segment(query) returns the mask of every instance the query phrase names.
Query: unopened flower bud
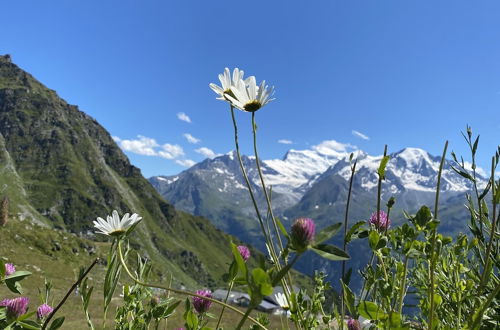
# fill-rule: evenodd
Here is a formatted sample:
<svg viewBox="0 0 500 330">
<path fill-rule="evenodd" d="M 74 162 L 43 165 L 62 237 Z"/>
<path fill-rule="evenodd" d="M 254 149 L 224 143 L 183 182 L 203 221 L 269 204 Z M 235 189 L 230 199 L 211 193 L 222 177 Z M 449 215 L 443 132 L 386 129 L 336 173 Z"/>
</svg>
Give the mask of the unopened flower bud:
<svg viewBox="0 0 500 330">
<path fill-rule="evenodd" d="M 293 246 L 298 253 L 304 252 L 313 241 L 315 232 L 315 225 L 313 220 L 309 218 L 298 218 L 294 223 L 291 228 L 291 238 Z"/>
</svg>

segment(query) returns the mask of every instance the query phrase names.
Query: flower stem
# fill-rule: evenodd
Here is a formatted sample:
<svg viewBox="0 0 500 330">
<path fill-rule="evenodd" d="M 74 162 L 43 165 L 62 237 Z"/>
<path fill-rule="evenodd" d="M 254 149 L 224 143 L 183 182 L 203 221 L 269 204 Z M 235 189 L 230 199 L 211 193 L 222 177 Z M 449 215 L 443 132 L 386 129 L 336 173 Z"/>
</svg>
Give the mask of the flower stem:
<svg viewBox="0 0 500 330">
<path fill-rule="evenodd" d="M 255 307 L 249 307 L 242 318 L 237 326 L 236 330 L 240 330 L 247 318 L 250 319 L 252 318 L 249 315 L 254 308 Z"/>
<path fill-rule="evenodd" d="M 225 298 L 224 303 L 227 303 L 227 301 L 230 295 L 230 293 L 233 287 L 234 283 L 234 277 L 230 282 L 230 283 L 227 294 Z M 225 310 L 225 306 L 223 306 L 217 322 L 217 324 L 215 328 L 217 330 L 219 327 L 223 315 Z"/>
<path fill-rule="evenodd" d="M 70 295 L 76 288 L 92 269 L 99 261 L 101 259 L 97 258 L 93 261 L 93 262 L 71 287 L 61 301 L 56 307 L 49 315 L 45 321 L 42 326 L 42 330 L 46 329 L 49 323 L 52 318 L 56 313 L 63 305 L 66 301 Z"/>
<path fill-rule="evenodd" d="M 235 145 L 237 156 L 242 173 L 254 207 L 261 229 L 265 237 L 267 243 L 270 247 L 271 252 L 274 252 L 273 247 L 269 238 L 269 236 L 265 229 L 261 214 L 260 213 L 250 182 L 242 161 L 240 151 L 238 139 L 238 130 L 236 121 L 234 113 L 234 108 L 231 104 L 230 108 L 234 129 L 234 133 Z M 274 255 L 270 255 L 273 259 L 277 259 L 275 252 Z"/>
<path fill-rule="evenodd" d="M 268 208 L 268 213 L 272 221 L 275 232 L 278 239 L 279 246 L 280 252 L 284 252 L 284 248 L 280 233 L 274 216 L 271 202 L 265 183 L 264 177 L 261 169 L 259 157 L 258 153 L 257 140 L 257 127 L 255 119 L 255 112 L 252 112 L 252 122 L 251 120 L 253 135 L 253 140 L 255 160 L 259 176 Z M 287 302 L 291 305 L 291 301 L 289 295 L 292 292 L 293 286 L 292 278 L 290 272 L 286 273 L 288 280 L 288 284 L 283 277 L 282 282 L 281 280 Z M 272 244 L 271 235 L 269 231 L 269 239 L 271 243 L 270 250 L 272 250 L 276 256 L 276 264 L 278 271 L 281 269 L 281 265 L 278 259 L 278 255 L 275 250 L 274 244 Z M 302 315 L 299 310 L 299 316 L 302 321 Z M 287 263 L 286 258 L 283 262 Z"/>
<path fill-rule="evenodd" d="M 408 267 L 408 257 L 409 256 L 405 255 L 404 265 L 402 282 L 401 285 L 399 300 L 398 312 L 401 316 L 402 314 L 403 304 L 405 293 L 406 279 Z"/>
<path fill-rule="evenodd" d="M 434 307 L 434 292 L 435 278 L 434 274 L 436 265 L 434 256 L 435 252 L 436 236 L 436 227 L 432 230 L 431 247 L 431 255 L 429 275 L 430 276 L 429 280 L 430 284 L 429 293 L 430 304 L 429 319 L 429 329 L 433 329 Z M 440 185 L 442 173 L 448 145 L 448 141 L 446 141 L 445 144 L 440 164 L 438 175 L 436 193 L 435 202 L 434 219 L 438 219 L 439 201 Z"/>
<path fill-rule="evenodd" d="M 344 225 L 344 234 L 343 247 L 343 251 L 346 252 L 347 243 L 346 238 L 347 233 L 348 217 L 352 190 L 354 175 L 356 170 L 357 158 L 354 163 L 351 167 L 351 175 L 349 183 L 349 187 L 346 206 L 345 212 Z M 341 319 L 344 320 L 345 316 L 344 290 L 342 286 L 341 312 Z M 345 271 L 346 261 L 344 259 L 342 262 L 342 272 L 341 279 L 344 283 Z M 340 322 L 340 329 L 343 330 L 344 326 L 344 322 Z"/>
<path fill-rule="evenodd" d="M 261 182 L 269 213 L 276 233 L 281 251 L 284 249 L 280 233 L 277 226 L 272 207 L 271 203 L 266 187 L 260 164 L 258 153 L 256 128 L 257 128 L 255 120 L 255 112 L 252 112 L 252 124 L 253 138 L 254 150 L 255 160 L 259 176 Z"/>
<path fill-rule="evenodd" d="M 137 284 L 147 287 L 162 289 L 168 291 L 175 293 L 204 299 L 220 305 L 225 307 L 247 318 L 257 325 L 266 330 L 268 329 L 259 322 L 253 318 L 247 315 L 236 308 L 227 304 L 212 298 L 211 298 L 187 291 L 176 289 L 169 287 L 153 284 L 146 283 L 139 280 L 131 273 L 127 266 L 123 257 L 121 246 L 122 241 L 118 239 L 118 248 L 117 246 L 119 258 L 122 265 L 129 277 Z"/>
</svg>

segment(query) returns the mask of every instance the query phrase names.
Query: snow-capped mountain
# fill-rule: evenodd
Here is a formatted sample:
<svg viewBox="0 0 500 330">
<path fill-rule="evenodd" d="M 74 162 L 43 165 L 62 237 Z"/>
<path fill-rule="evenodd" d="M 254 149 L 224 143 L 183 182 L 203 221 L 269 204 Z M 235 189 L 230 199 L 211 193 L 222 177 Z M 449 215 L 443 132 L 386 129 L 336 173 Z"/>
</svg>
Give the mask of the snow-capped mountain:
<svg viewBox="0 0 500 330">
<path fill-rule="evenodd" d="M 233 151 L 213 159 L 207 159 L 174 176 L 159 176 L 150 178 L 150 181 L 164 197 L 178 207 L 192 213 L 209 217 L 215 215 L 206 209 L 217 209 L 221 211 L 236 207 L 242 215 L 253 217 L 254 212 L 235 152 Z M 351 151 L 322 144 L 306 150 L 289 150 L 282 159 L 262 160 L 261 165 L 267 187 L 272 187 L 274 212 L 282 215 L 286 209 L 300 203 L 301 199 L 328 177 L 338 176 L 347 182 L 351 174 L 349 158 Z M 433 193 L 436 188 L 440 157 L 431 155 L 424 150 L 416 148 L 407 148 L 389 155 L 390 159 L 386 167 L 386 178 L 383 184 L 383 196 L 408 194 L 412 196 Z M 354 188 L 368 193 L 376 188 L 378 181 L 377 172 L 382 156 L 372 156 L 357 149 L 352 160 L 357 159 L 357 166 Z M 450 162 L 446 160 L 442 175 L 441 188 L 443 192 L 460 193 L 471 190 L 471 182 L 457 174 L 451 169 Z M 262 189 L 254 157 L 241 156 L 259 204 L 264 205 Z M 478 174 L 479 182 L 486 180 Z M 201 206 L 211 200 L 211 205 Z"/>
<path fill-rule="evenodd" d="M 351 172 L 349 157 L 352 151 L 338 146 L 333 142 L 329 145 L 319 145 L 306 150 L 289 150 L 282 159 L 262 160 L 261 165 L 267 187 L 272 187 L 273 213 L 288 227 L 293 219 L 304 216 L 313 218 L 319 228 L 341 221 L 344 215 Z M 213 159 L 207 159 L 174 176 L 159 176 L 148 179 L 164 197 L 178 208 L 211 219 L 217 227 L 255 246 L 264 250 L 258 223 L 235 152 L 231 152 Z M 422 205 L 433 205 L 440 159 L 419 148 L 406 148 L 390 155 L 385 174 L 387 178 L 383 181 L 382 198 L 385 202 L 393 195 L 397 200 L 391 214 L 393 224 L 404 220 L 402 209 L 413 213 Z M 353 160 L 357 159 L 357 167 L 354 179 L 349 222 L 355 222 L 368 218 L 376 206 L 378 176 L 377 171 L 383 156 L 374 156 L 354 149 Z M 445 161 L 441 183 L 440 216 L 442 220 L 440 228 L 447 233 L 465 230 L 467 213 L 463 211 L 464 194 L 472 189 L 471 183 L 451 170 L 450 161 Z M 253 190 L 264 217 L 266 216 L 266 206 L 254 157 L 242 156 L 243 161 Z M 337 276 L 336 271 L 314 255 L 297 265 L 298 269 L 307 272 L 312 266 L 321 267 L 332 276 Z M 486 179 L 478 174 L 478 183 L 483 186 Z"/>
</svg>

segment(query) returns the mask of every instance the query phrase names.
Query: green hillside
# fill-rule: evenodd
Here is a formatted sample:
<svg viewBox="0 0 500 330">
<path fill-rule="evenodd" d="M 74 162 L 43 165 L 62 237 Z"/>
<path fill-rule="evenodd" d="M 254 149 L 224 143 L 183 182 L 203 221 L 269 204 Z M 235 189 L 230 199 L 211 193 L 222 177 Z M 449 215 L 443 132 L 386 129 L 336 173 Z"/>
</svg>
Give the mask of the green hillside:
<svg viewBox="0 0 500 330">
<path fill-rule="evenodd" d="M 58 97 L 55 91 L 48 89 L 29 74 L 12 63 L 9 56 L 0 56 L 0 192 L 10 199 L 10 222 L 22 221 L 77 234 L 81 237 L 96 241 L 103 240 L 102 236 L 93 234 L 92 222 L 97 216 L 104 217 L 115 209 L 120 213 L 133 212 L 140 214 L 144 219 L 134 235 L 134 246 L 140 254 L 153 260 L 159 277 L 172 273 L 176 281 L 192 288 L 203 286 L 213 287 L 221 284 L 221 276 L 230 260 L 229 237 L 217 229 L 206 219 L 175 210 L 173 206 L 166 202 L 142 176 L 140 170 L 132 165 L 107 132 L 97 121 Z M 0 230 L 0 245 L 7 244 L 7 231 Z M 6 250 L 4 256 L 10 259 L 15 258 Z M 35 238 L 33 244 L 41 244 Z"/>
</svg>

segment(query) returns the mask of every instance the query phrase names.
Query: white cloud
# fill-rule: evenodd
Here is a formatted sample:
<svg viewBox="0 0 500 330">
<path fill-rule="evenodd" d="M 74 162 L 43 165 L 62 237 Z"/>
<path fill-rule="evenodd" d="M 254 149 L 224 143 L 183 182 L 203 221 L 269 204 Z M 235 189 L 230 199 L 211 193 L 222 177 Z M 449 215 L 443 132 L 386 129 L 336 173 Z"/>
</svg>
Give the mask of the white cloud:
<svg viewBox="0 0 500 330">
<path fill-rule="evenodd" d="M 201 148 L 194 150 L 198 153 L 208 158 L 213 158 L 217 156 L 218 156 L 214 151 L 210 149 L 205 147 L 201 147 Z"/>
<path fill-rule="evenodd" d="M 292 144 L 294 143 L 290 140 L 284 139 L 280 139 L 279 141 L 278 139 L 278 143 L 283 144 Z"/>
<path fill-rule="evenodd" d="M 112 139 L 116 142 L 118 143 L 122 140 L 117 136 L 112 136 Z"/>
<path fill-rule="evenodd" d="M 313 149 L 322 154 L 332 156 L 339 156 L 340 153 L 345 153 L 349 152 L 353 150 L 357 150 L 357 147 L 348 143 L 346 144 L 338 142 L 334 140 L 327 140 L 323 141 L 319 144 L 312 147 Z"/>
<path fill-rule="evenodd" d="M 196 164 L 196 162 L 192 160 L 188 159 L 184 159 L 180 160 L 176 160 L 176 163 L 182 166 L 186 167 L 190 167 Z"/>
<path fill-rule="evenodd" d="M 170 144 L 167 143 L 162 146 L 162 150 L 157 152 L 160 157 L 162 157 L 168 159 L 174 159 L 184 155 L 184 152 L 182 147 L 178 145 L 174 145 Z"/>
<path fill-rule="evenodd" d="M 139 135 L 138 134 L 138 139 L 134 140 L 122 140 L 118 137 L 112 137 L 120 146 L 123 150 L 142 155 L 151 156 L 156 156 L 158 155 L 154 148 L 158 146 L 157 142 L 154 139 Z"/>
<path fill-rule="evenodd" d="M 179 112 L 178 114 L 177 112 L 177 118 L 182 121 L 184 121 L 188 123 L 191 123 L 192 122 L 190 118 L 187 114 L 183 112 Z"/>
<path fill-rule="evenodd" d="M 354 130 L 352 130 L 352 134 L 355 136 L 360 138 L 364 140 L 370 140 L 370 138 L 366 135 L 358 131 Z"/>
<path fill-rule="evenodd" d="M 194 144 L 196 144 L 200 142 L 201 140 L 195 137 L 188 133 L 184 133 L 183 135 L 189 143 Z"/>
</svg>

